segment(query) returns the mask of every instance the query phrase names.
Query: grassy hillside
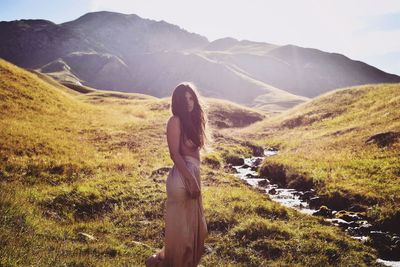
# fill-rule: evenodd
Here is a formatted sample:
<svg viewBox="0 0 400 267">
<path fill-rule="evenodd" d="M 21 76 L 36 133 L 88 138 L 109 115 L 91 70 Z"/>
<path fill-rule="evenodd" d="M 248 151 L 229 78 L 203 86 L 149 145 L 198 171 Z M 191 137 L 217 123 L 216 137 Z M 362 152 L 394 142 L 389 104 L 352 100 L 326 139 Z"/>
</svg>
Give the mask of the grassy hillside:
<svg viewBox="0 0 400 267">
<path fill-rule="evenodd" d="M 165 124 L 170 114 L 167 100 L 136 94 L 121 94 L 84 88 L 72 90 L 41 75 L 32 73 L 0 60 L 0 97 L 1 101 L 0 126 L 0 266 L 141 266 L 145 258 L 162 246 L 164 224 L 163 211 L 166 196 L 165 179 L 172 162 L 169 158 L 165 136 Z M 215 127 L 215 141 L 212 152 L 202 155 L 203 200 L 210 234 L 206 241 L 207 252 L 202 260 L 203 266 L 315 266 L 319 265 L 366 266 L 375 266 L 376 252 L 358 241 L 345 236 L 340 230 L 319 219 L 302 215 L 275 204 L 268 197 L 249 187 L 224 169 L 227 160 L 232 157 L 251 155 L 251 147 L 244 142 L 224 137 Z M 235 111 L 234 106 L 218 102 L 219 109 Z M 241 109 L 243 116 L 253 117 L 255 111 L 250 113 L 247 109 Z M 217 125 L 215 118 L 210 114 L 212 122 Z M 226 115 L 237 113 L 224 111 Z"/>
<path fill-rule="evenodd" d="M 400 84 L 384 84 L 345 88 L 326 94 L 273 118 L 255 124 L 243 130 L 237 135 L 255 140 L 258 144 L 276 147 L 280 149 L 279 154 L 266 160 L 261 171 L 289 187 L 306 187 L 312 184 L 323 198 L 323 203 L 335 209 L 357 209 L 364 212 L 377 224 L 388 230 L 399 232 L 400 212 Z"/>
</svg>

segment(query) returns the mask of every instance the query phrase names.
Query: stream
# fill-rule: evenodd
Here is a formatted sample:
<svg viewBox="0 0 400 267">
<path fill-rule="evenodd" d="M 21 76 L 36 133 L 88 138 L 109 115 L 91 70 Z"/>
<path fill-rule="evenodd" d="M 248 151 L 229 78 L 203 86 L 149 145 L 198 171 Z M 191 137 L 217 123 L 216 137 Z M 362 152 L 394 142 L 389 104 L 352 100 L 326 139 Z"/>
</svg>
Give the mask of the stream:
<svg viewBox="0 0 400 267">
<path fill-rule="evenodd" d="M 324 216 L 326 221 L 328 221 L 342 229 L 353 238 L 365 242 L 372 238 L 375 249 L 377 249 L 380 258 L 377 261 L 385 265 L 390 266 L 400 267 L 400 255 L 397 253 L 400 248 L 400 237 L 395 234 L 378 230 L 373 227 L 368 221 L 355 213 L 349 213 L 339 218 L 335 218 L 336 211 L 328 211 L 331 216 L 327 216 L 327 211 L 323 209 L 316 209 L 317 205 L 312 205 L 312 200 L 318 198 L 315 191 L 312 189 L 308 191 L 299 191 L 295 189 L 287 188 L 281 188 L 276 184 L 271 183 L 267 178 L 258 176 L 257 169 L 265 157 L 276 155 L 279 151 L 271 149 L 264 149 L 264 157 L 258 157 L 244 158 L 244 165 L 232 166 L 236 171 L 236 176 L 244 180 L 252 186 L 265 191 L 273 201 L 278 202 L 287 207 L 293 208 L 303 213 L 314 215 Z M 388 248 L 390 249 L 382 249 L 382 247 Z"/>
</svg>

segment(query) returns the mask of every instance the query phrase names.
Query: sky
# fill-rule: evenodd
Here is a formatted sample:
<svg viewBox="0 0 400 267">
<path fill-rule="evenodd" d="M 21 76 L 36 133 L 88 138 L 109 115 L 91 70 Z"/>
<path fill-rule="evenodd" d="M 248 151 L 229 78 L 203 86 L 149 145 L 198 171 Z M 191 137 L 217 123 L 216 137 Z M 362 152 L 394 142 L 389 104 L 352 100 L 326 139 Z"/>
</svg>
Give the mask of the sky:
<svg viewBox="0 0 400 267">
<path fill-rule="evenodd" d="M 85 13 L 105 10 L 118 12 L 126 14 L 135 14 L 141 17 L 156 20 L 162 20 L 176 25 L 190 32 L 194 32 L 207 37 L 210 41 L 225 37 L 271 43 L 279 45 L 293 44 L 303 47 L 315 48 L 328 52 L 341 53 L 352 59 L 363 61 L 384 71 L 400 75 L 400 0 L 249 0 L 70 0 L 0 0 L 0 21 L 41 18 L 60 23 L 76 19 Z"/>
</svg>

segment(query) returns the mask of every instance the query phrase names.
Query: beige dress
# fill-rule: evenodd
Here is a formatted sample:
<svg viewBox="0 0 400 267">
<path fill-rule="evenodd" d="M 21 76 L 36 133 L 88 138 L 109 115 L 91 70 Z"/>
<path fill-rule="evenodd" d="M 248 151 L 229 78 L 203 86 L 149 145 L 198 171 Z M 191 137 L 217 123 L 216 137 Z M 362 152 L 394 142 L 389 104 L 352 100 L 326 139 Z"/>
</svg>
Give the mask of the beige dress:
<svg viewBox="0 0 400 267">
<path fill-rule="evenodd" d="M 196 199 L 190 198 L 184 185 L 185 179 L 174 164 L 168 175 L 166 182 L 167 195 L 165 219 L 165 232 L 164 247 L 159 253 L 165 258 L 154 266 L 173 267 L 188 267 L 197 266 L 201 258 L 204 251 L 204 241 L 208 234 L 202 203 L 202 195 Z M 200 161 L 195 157 L 184 155 L 183 158 L 189 171 L 195 176 L 201 188 L 200 173 Z"/>
</svg>

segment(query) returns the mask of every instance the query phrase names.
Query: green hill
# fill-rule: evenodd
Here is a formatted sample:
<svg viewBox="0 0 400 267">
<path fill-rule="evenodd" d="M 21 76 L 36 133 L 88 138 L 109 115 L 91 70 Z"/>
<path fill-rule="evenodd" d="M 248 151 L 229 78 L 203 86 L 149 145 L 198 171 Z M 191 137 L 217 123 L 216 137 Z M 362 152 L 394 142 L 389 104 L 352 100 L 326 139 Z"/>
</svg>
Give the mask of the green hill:
<svg viewBox="0 0 400 267">
<path fill-rule="evenodd" d="M 311 185 L 315 187 L 322 198 L 322 203 L 336 209 L 355 209 L 362 210 L 375 224 L 392 231 L 399 233 L 400 211 L 400 84 L 383 84 L 379 85 L 370 85 L 340 89 L 323 95 L 282 114 L 255 124 L 241 131 L 237 135 L 255 140 L 258 144 L 280 148 L 279 154 L 266 160 L 263 165 L 261 172 L 275 178 L 285 186 L 302 188 Z"/>
<path fill-rule="evenodd" d="M 90 88 L 68 88 L 43 75 L 32 73 L 0 60 L 0 97 L 1 101 L 0 128 L 0 266 L 140 266 L 146 257 L 162 246 L 164 224 L 163 217 L 163 206 L 166 198 L 165 179 L 172 162 L 169 157 L 165 136 L 165 124 L 170 114 L 168 100 L 143 95 L 100 91 Z M 202 260 L 203 266 L 314 266 L 318 265 L 367 266 L 380 266 L 376 262 L 376 252 L 360 242 L 347 237 L 343 232 L 320 219 L 300 214 L 272 202 L 268 197 L 249 187 L 224 169 L 229 157 L 251 156 L 251 144 L 221 135 L 218 125 L 223 127 L 242 126 L 236 121 L 237 111 L 248 118 L 247 123 L 264 114 L 227 103 L 212 104 L 210 99 L 210 120 L 213 124 L 215 140 L 210 151 L 202 157 L 203 201 L 210 234 L 206 242 L 207 251 Z M 233 117 L 222 124 L 217 123 L 219 114 Z"/>
</svg>

